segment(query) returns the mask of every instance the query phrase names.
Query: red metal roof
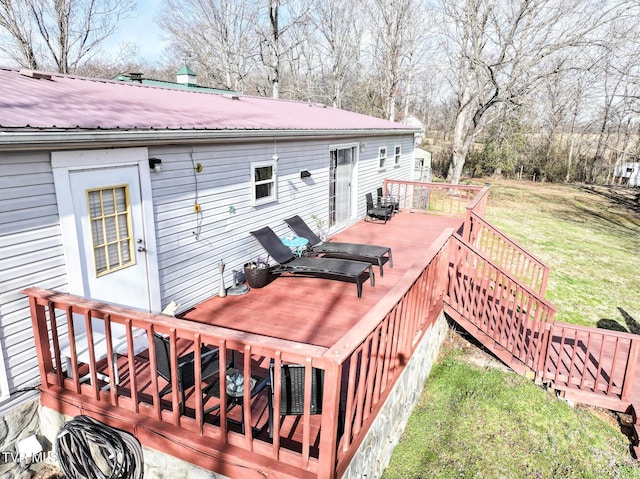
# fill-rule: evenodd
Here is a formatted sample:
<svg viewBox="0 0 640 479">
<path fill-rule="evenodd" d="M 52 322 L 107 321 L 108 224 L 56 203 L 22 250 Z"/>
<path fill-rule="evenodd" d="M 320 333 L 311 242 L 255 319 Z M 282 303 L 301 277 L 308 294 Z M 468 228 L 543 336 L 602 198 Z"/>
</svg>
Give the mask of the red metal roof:
<svg viewBox="0 0 640 479">
<path fill-rule="evenodd" d="M 49 78 L 35 78 L 16 69 L 0 68 L 0 83 L 2 90 L 0 97 L 0 128 L 87 129 L 128 129 L 267 130 L 380 130 L 397 129 L 412 130 L 410 126 L 317 104 L 248 96 L 231 96 L 218 94 L 156 88 L 137 84 L 51 73 Z"/>
</svg>

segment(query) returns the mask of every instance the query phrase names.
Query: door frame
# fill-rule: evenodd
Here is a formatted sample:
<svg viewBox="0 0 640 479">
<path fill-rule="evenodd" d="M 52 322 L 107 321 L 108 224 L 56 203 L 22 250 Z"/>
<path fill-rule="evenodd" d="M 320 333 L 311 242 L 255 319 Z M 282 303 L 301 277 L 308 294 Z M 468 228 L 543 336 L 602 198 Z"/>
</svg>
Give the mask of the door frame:
<svg viewBox="0 0 640 479">
<path fill-rule="evenodd" d="M 51 160 L 65 260 L 67 275 L 67 281 L 70 293 L 86 297 L 89 292 L 87 281 L 81 262 L 77 260 L 80 256 L 79 240 L 80 236 L 77 226 L 71 192 L 70 175 L 72 171 L 123 166 L 137 166 L 140 185 L 141 204 L 146 252 L 150 312 L 159 313 L 161 308 L 160 285 L 150 172 L 148 164 L 148 148 L 125 148 L 51 152 Z"/>
<path fill-rule="evenodd" d="M 350 191 L 350 214 L 347 223 L 339 225 L 334 225 L 329 227 L 329 232 L 332 233 L 336 232 L 345 228 L 354 222 L 358 217 L 358 205 L 357 198 L 358 198 L 359 184 L 360 143 L 356 142 L 349 142 L 351 143 L 331 144 L 329 146 L 329 161 L 331 161 L 330 156 L 332 150 L 350 149 L 354 149 L 354 155 L 352 163 Z M 331 164 L 329 164 L 329 177 L 331 174 Z M 330 216 L 330 211 L 328 211 L 328 215 Z"/>
</svg>

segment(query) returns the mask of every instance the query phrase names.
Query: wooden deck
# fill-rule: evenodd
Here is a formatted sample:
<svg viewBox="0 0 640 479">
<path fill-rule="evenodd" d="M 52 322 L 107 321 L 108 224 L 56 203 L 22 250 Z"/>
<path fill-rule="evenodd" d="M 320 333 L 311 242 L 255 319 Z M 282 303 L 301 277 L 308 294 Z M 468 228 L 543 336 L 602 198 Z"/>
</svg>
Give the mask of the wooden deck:
<svg viewBox="0 0 640 479">
<path fill-rule="evenodd" d="M 426 254 L 427 250 L 446 228 L 460 228 L 464 220 L 456 218 L 399 212 L 386 224 L 361 221 L 330 239 L 336 241 L 376 244 L 392 247 L 393 269 L 388 263 L 384 265 L 384 276 L 380 275 L 378 267 L 374 265 L 375 287 L 371 287 L 369 281 L 364 282 L 362 299 L 357 298 L 355 284 L 324 279 L 283 276 L 276 278 L 264 288 L 253 290 L 242 296 L 213 297 L 181 315 L 184 319 L 296 342 L 330 348 L 372 308 L 378 304 L 387 293 L 416 261 L 421 254 Z"/>
<path fill-rule="evenodd" d="M 544 366 L 539 373 L 542 381 L 551 381 L 553 387 L 568 399 L 618 411 L 625 412 L 632 404 L 640 402 L 640 367 L 638 367 L 640 337 L 634 334 L 615 332 L 603 329 L 583 327 L 576 325 L 557 322 L 549 326 L 547 355 Z"/>
<path fill-rule="evenodd" d="M 511 368 L 517 372 L 535 377 L 537 381 L 548 384 L 566 398 L 579 402 L 623 412 L 640 400 L 640 335 L 554 322 L 555 307 L 538 292 L 540 281 L 534 279 L 529 286 L 506 267 L 459 239 L 454 239 L 450 265 L 449 292 L 444 311 Z M 520 255 L 505 255 L 518 261 Z"/>
<path fill-rule="evenodd" d="M 390 246 L 393 264 L 384 264 L 384 275 L 374 266 L 375 287 L 366 282 L 359 300 L 354 283 L 317 278 L 278 276 L 264 288 L 255 289 L 242 296 L 212 297 L 176 318 L 139 312 L 70 295 L 34 288 L 24 291 L 30 298 L 35 340 L 40 361 L 42 404 L 70 416 L 85 414 L 132 433 L 147 446 L 167 452 L 206 469 L 225 473 L 230 477 L 263 477 L 254 471 L 268 471 L 268 477 L 297 478 L 340 477 L 351 460 L 423 335 L 440 315 L 445 286 L 448 243 L 453 232 L 463 226 L 463 218 L 400 212 L 385 224 L 361 221 L 330 239 Z M 162 396 L 158 393 L 169 384 L 155 373 L 157 363 L 153 341 L 149 340 L 155 332 L 169 336 L 173 364 L 177 365 L 177 357 L 187 351 L 198 351 L 201 344 L 220 348 L 221 354 L 235 354 L 235 367 L 249 375 L 267 377 L 269 364 L 275 362 L 277 383 L 280 363 L 303 363 L 307 371 L 316 368 L 324 371 L 322 414 L 310 414 L 307 405 L 303 416 L 288 416 L 274 423 L 272 439 L 267 430 L 269 388 L 252 398 L 245 392 L 243 415 L 239 407 L 204 412 L 224 400 L 206 396 L 207 380 L 202 377 L 196 353 L 195 386 L 188 389 L 183 408 L 174 374 L 172 393 Z M 77 350 L 71 348 L 70 372 L 61 359 L 62 344 L 69 338 L 75 345 L 75 334 L 66 317 L 83 318 L 92 345 L 94 324 L 101 324 L 104 331 L 116 323 L 125 329 L 127 351 L 134 350 L 134 334 L 143 333 L 146 348 L 136 356 L 116 351 L 117 338 L 107 335 L 106 355 L 97 357 L 98 347 L 89 348 L 90 366 L 79 359 Z M 274 407 L 278 411 L 280 400 L 277 388 L 273 395 Z M 305 382 L 305 398 L 310 396 L 311 382 Z M 247 433 L 236 424 L 242 419 Z M 78 379 L 88 374 L 88 382 Z"/>
<path fill-rule="evenodd" d="M 267 286 L 240 296 L 212 297 L 174 318 L 143 313 L 38 288 L 24 290 L 30 299 L 35 340 L 39 358 L 43 405 L 72 416 L 85 413 L 131 432 L 145 444 L 229 477 L 340 478 L 362 441 L 420 339 L 443 309 L 515 370 L 550 384 L 568 398 L 617 410 L 640 402 L 640 336 L 554 323 L 555 307 L 543 298 L 548 269 L 507 238 L 489 230 L 491 225 L 472 221 L 472 211 L 483 212 L 487 189 L 472 199 L 440 185 L 415 185 L 399 182 L 389 185 L 405 209 L 386 224 L 358 222 L 330 240 L 384 245 L 392 248 L 393 266 L 385 263 L 383 276 L 374 266 L 375 286 L 365 281 L 361 300 L 353 283 L 318 278 L 277 276 Z M 267 418 L 267 394 L 250 397 L 247 388 L 243 418 L 237 409 L 203 413 L 219 400 L 205 395 L 198 358 L 201 343 L 218 347 L 222 356 L 234 350 L 236 366 L 248 376 L 266 377 L 269 364 L 274 362 L 277 382 L 281 362 L 303 363 L 309 375 L 313 367 L 324 371 L 323 412 L 312 415 L 308 404 L 304 415 L 275 422 L 272 439 L 264 428 Z M 117 355 L 111 336 L 107 335 L 107 357 L 99 363 L 90 347 L 91 382 L 81 384 L 77 377 L 88 370 L 71 348 L 72 378 L 60 361 L 60 340 L 75 335 L 66 320 L 73 315 L 85 318 L 86 329 L 91 332 L 93 321 L 102 321 L 106 331 L 115 322 L 126 329 L 128 351 L 134 350 L 133 331 L 145 331 L 147 339 L 157 332 L 171 337 L 173 366 L 180 350 L 196 350 L 195 384 L 187 395 L 183 415 L 174 376 L 172 394 L 160 398 L 159 392 L 168 382 L 157 378 L 153 341 L 147 341 L 148 349 L 137 355 Z M 409 210 L 421 204 L 432 214 L 413 214 Z M 242 419 L 248 427 L 244 434 L 234 421 Z M 305 382 L 305 399 L 311 395 L 311 380 Z M 467 202 L 466 219 L 455 216 Z M 277 411 L 280 399 L 278 389 L 272 397 Z M 105 375 L 107 383 L 97 377 L 96 369 Z M 257 242 L 253 255 L 262 252 Z"/>
</svg>

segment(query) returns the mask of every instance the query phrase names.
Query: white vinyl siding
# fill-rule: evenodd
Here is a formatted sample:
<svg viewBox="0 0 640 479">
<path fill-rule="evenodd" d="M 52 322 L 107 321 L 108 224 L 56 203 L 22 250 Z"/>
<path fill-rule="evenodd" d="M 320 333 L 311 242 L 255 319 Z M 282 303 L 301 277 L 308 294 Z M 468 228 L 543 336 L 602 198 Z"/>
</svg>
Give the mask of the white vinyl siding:
<svg viewBox="0 0 640 479">
<path fill-rule="evenodd" d="M 48 152 L 32 153 L 0 153 L 0 252 L 0 318 L 2 327 L 0 331 L 4 366 L 7 374 L 6 383 L 0 385 L 2 396 L 15 391 L 34 384 L 39 381 L 37 361 L 28 301 L 21 291 L 27 287 L 34 286 L 65 291 L 67 286 L 66 273 L 53 181 Z"/>
<path fill-rule="evenodd" d="M 330 149 L 338 144 L 362 142 L 359 157 L 358 176 L 355 180 L 357 191 L 357 217 L 362 218 L 365 212 L 365 194 L 381 185 L 388 174 L 377 169 L 379 147 L 388 148 L 387 144 L 401 144 L 404 152 L 413 150 L 413 135 L 361 139 L 277 141 L 277 201 L 259 205 L 252 205 L 252 182 L 248 173 L 252 164 L 269 162 L 274 153 L 274 146 L 272 142 L 199 145 L 193 147 L 193 161 L 202 165 L 202 172 L 195 173 L 192 166 L 189 147 L 155 147 L 149 149 L 149 156 L 162 159 L 163 171 L 151 174 L 158 255 L 162 306 L 174 300 L 180 304 L 179 312 L 215 294 L 219 286 L 218 261 L 225 261 L 225 285 L 232 286 L 233 270 L 240 270 L 243 264 L 266 253 L 248 232 L 268 225 L 280 236 L 289 232 L 282 219 L 297 214 L 316 227 L 310 215 L 315 215 L 328 226 L 329 168 Z M 402 167 L 393 170 L 393 178 L 410 180 L 413 166 L 410 162 L 402 162 Z M 300 169 L 312 172 L 313 183 L 300 180 Z M 193 207 L 196 195 L 202 211 L 196 215 Z"/>
</svg>

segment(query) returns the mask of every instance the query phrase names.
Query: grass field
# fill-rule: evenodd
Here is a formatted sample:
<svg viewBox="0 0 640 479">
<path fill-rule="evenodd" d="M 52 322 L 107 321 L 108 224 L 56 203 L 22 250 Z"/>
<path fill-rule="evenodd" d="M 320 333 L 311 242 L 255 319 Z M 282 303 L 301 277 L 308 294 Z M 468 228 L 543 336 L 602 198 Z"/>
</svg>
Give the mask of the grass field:
<svg viewBox="0 0 640 479">
<path fill-rule="evenodd" d="M 498 181 L 491 184 L 486 217 L 489 221 L 548 265 L 551 269 L 546 297 L 558 307 L 557 321 L 622 330 L 640 333 L 640 214 L 626 207 L 610 197 L 606 189 L 588 189 L 584 187 L 523 182 Z"/>
<path fill-rule="evenodd" d="M 616 416 L 608 412 L 579 406 L 573 408 L 529 380 L 503 368 L 488 367 L 472 359 L 486 354 L 465 342 L 456 334 L 450 333 L 390 463 L 384 474 L 383 479 L 469 478 L 594 479 L 603 478 L 640 479 L 640 463 L 632 458 L 629 449 L 629 440 L 622 432 Z M 593 191 L 578 187 L 504 181 L 492 184 L 486 216 L 488 220 L 551 267 L 547 296 L 559 309 L 556 320 L 612 328 L 639 333 L 640 309 L 640 216 L 609 197 L 607 190 Z"/>
<path fill-rule="evenodd" d="M 420 399 L 409 420 L 402 439 L 394 451 L 390 464 L 384 473 L 383 479 L 601 479 L 640 479 L 640 467 L 629 451 L 629 441 L 612 419 L 596 416 L 591 409 L 570 406 L 525 378 L 514 373 L 475 365 L 468 361 L 469 353 L 460 347 L 458 338 L 443 345 L 439 360 L 432 370 Z"/>
</svg>

